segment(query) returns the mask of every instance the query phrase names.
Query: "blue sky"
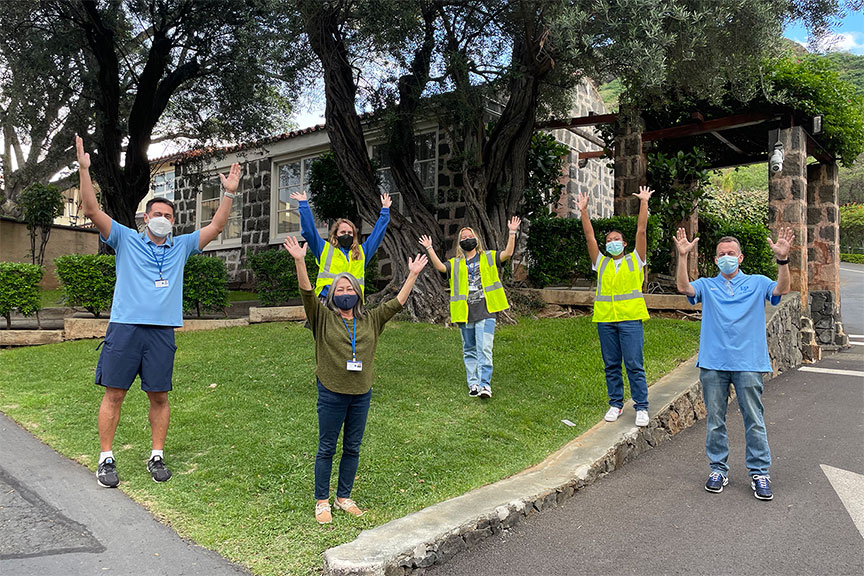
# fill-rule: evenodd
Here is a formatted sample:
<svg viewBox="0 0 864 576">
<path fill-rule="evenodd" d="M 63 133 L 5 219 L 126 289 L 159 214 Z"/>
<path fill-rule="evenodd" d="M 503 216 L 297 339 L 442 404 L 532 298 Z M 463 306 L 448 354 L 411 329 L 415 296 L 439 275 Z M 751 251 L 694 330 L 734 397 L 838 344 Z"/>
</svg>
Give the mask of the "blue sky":
<svg viewBox="0 0 864 576">
<path fill-rule="evenodd" d="M 820 51 L 847 51 L 859 55 L 864 55 L 864 13 L 850 11 L 841 22 L 832 28 L 831 33 L 824 43 L 818 47 Z M 793 22 L 784 29 L 784 36 L 797 42 L 807 45 L 808 37 L 805 27 L 800 22 Z"/>
</svg>

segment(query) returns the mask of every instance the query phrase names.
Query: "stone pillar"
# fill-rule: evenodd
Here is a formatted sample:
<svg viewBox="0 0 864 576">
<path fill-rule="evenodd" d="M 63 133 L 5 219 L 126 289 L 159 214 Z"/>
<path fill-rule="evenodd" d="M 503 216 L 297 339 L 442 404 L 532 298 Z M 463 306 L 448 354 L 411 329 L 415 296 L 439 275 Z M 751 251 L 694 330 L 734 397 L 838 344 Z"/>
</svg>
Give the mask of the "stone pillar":
<svg viewBox="0 0 864 576">
<path fill-rule="evenodd" d="M 790 256 L 791 290 L 801 292 L 802 306 L 806 306 L 808 301 L 808 257 L 807 212 L 807 195 L 806 142 L 803 128 L 796 126 L 779 130 L 779 140 L 784 146 L 785 157 L 782 170 L 778 173 L 769 175 L 769 227 L 775 240 L 779 227 L 790 227 L 794 233 L 794 241 Z M 775 144 L 778 140 L 778 131 L 770 131 L 768 138 L 768 149 L 773 151 Z"/>
<path fill-rule="evenodd" d="M 809 305 L 816 341 L 822 346 L 845 346 L 848 342 L 848 337 L 844 332 L 841 319 L 839 281 L 839 250 L 838 171 L 836 163 L 829 164 L 819 164 L 808 166 L 807 173 L 808 180 L 807 193 L 807 231 L 808 285 L 810 293 Z"/>
<path fill-rule="evenodd" d="M 638 215 L 639 201 L 632 195 L 639 192 L 639 186 L 645 184 L 646 164 L 642 149 L 642 133 L 644 129 L 644 122 L 639 118 L 617 128 L 615 140 L 614 181 L 614 199 L 613 203 L 615 215 Z"/>
</svg>

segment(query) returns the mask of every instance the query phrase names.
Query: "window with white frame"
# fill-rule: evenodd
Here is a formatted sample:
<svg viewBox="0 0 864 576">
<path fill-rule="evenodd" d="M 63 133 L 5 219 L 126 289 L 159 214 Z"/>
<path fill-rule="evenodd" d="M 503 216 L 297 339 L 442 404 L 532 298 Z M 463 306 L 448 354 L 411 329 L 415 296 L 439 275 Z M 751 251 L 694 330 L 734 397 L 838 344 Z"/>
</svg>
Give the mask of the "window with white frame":
<svg viewBox="0 0 864 576">
<path fill-rule="evenodd" d="M 174 200 L 175 180 L 175 174 L 173 169 L 158 173 L 154 175 L 152 182 L 153 198 L 163 198 L 172 201 Z"/>
<path fill-rule="evenodd" d="M 309 157 L 276 163 L 274 168 L 276 195 L 273 202 L 273 212 L 271 238 L 280 239 L 290 235 L 298 235 L 301 231 L 301 225 L 299 211 L 299 203 L 290 197 L 294 192 L 306 192 L 308 197 L 309 190 L 308 186 L 309 182 L 310 166 L 317 160 L 318 156 Z M 327 236 L 327 223 L 316 219 L 315 224 L 320 235 Z"/>
<path fill-rule="evenodd" d="M 221 200 L 221 183 L 217 173 L 202 181 L 198 204 L 198 228 L 206 226 L 212 221 Z M 211 249 L 215 247 L 237 245 L 241 242 L 242 226 L 242 178 L 236 196 L 233 200 L 231 211 L 227 222 L 223 230 L 215 240 L 207 246 Z"/>
<path fill-rule="evenodd" d="M 436 203 L 437 165 L 437 131 L 418 134 L 415 138 L 415 156 L 414 169 L 423 187 L 426 196 L 431 205 Z M 384 145 L 372 145 L 372 158 L 378 165 L 378 171 L 380 175 L 380 183 L 379 188 L 382 193 L 389 193 L 393 201 L 392 208 L 402 213 L 401 193 L 397 191 L 391 172 L 391 163 L 386 153 Z"/>
</svg>

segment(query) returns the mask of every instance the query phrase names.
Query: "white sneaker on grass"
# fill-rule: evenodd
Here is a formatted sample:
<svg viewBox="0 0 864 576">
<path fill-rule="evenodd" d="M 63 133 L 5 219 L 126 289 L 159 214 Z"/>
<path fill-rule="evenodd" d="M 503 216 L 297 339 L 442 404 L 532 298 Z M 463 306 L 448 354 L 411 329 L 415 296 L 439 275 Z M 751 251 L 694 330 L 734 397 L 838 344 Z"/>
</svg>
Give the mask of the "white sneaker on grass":
<svg viewBox="0 0 864 576">
<path fill-rule="evenodd" d="M 605 415 L 604 420 L 608 422 L 612 422 L 616 421 L 623 411 L 624 409 L 613 406 L 611 406 Z"/>
<path fill-rule="evenodd" d="M 636 414 L 635 423 L 636 427 L 644 427 L 648 425 L 650 419 L 647 410 L 637 410 Z"/>
</svg>

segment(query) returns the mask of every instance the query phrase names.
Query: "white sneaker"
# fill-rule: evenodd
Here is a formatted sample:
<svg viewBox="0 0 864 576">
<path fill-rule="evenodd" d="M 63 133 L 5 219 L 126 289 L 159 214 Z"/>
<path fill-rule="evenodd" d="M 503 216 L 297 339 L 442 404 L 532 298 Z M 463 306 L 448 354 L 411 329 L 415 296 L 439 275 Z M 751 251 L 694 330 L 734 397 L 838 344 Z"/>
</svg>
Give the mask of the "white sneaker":
<svg viewBox="0 0 864 576">
<path fill-rule="evenodd" d="M 605 421 L 609 422 L 613 422 L 617 420 L 620 415 L 623 411 L 623 409 L 617 407 L 611 406 L 607 412 L 604 417 Z"/>
<path fill-rule="evenodd" d="M 648 425 L 650 419 L 647 410 L 639 410 L 636 412 L 635 425 L 638 427 L 644 427 Z"/>
</svg>

